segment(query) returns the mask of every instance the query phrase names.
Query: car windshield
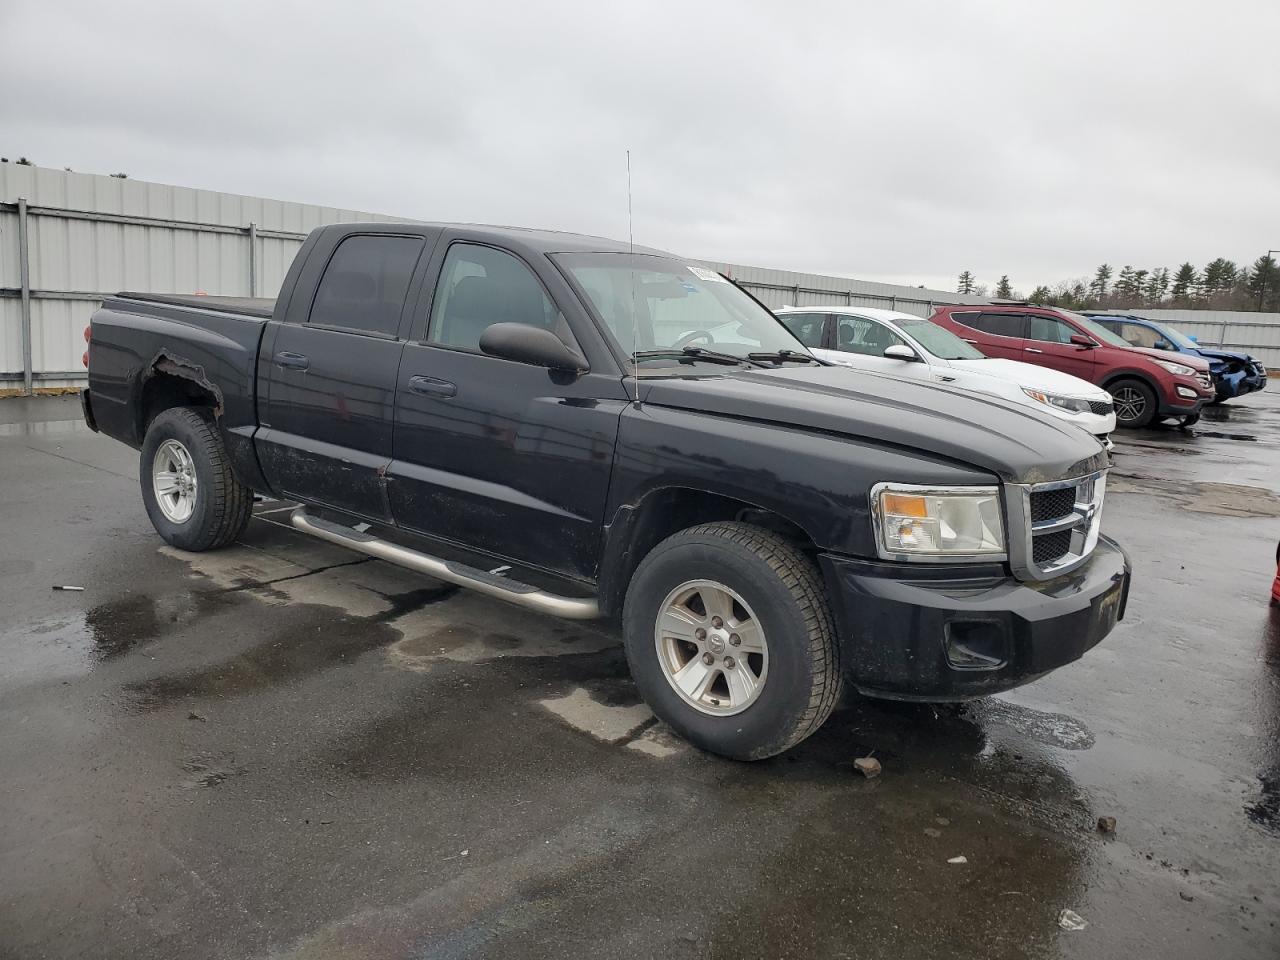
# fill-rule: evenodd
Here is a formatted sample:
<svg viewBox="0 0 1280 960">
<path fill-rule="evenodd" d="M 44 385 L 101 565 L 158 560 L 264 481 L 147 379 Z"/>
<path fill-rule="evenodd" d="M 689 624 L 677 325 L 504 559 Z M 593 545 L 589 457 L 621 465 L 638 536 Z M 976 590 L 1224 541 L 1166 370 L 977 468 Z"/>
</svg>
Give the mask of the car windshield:
<svg viewBox="0 0 1280 960">
<path fill-rule="evenodd" d="M 736 357 L 749 364 L 748 353 L 791 351 L 809 356 L 805 347 L 772 313 L 714 271 L 667 257 L 637 254 L 590 253 L 553 255 L 591 305 L 622 354 L 638 354 L 643 362 L 664 365 L 697 360 L 696 349 Z M 683 349 L 696 348 L 691 355 L 682 355 Z"/>
<path fill-rule="evenodd" d="M 1114 346 L 1129 348 L 1134 346 L 1121 337 L 1089 318 L 1071 311 L 1062 310 L 1061 313 L 1087 330 L 1089 334 L 1101 342 Z"/>
<path fill-rule="evenodd" d="M 936 357 L 949 360 L 985 359 L 986 355 L 948 330 L 922 318 L 895 318 L 894 323 Z"/>
</svg>

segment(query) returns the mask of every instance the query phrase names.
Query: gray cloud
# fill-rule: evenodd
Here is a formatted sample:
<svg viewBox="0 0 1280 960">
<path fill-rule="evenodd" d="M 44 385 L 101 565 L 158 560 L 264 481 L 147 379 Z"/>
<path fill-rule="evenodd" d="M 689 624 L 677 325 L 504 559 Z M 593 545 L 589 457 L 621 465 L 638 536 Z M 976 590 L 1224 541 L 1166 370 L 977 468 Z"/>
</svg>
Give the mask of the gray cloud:
<svg viewBox="0 0 1280 960">
<path fill-rule="evenodd" d="M 636 240 L 708 258 L 949 287 L 965 267 L 990 283 L 1005 272 L 1022 288 L 1088 273 L 1099 260 L 1157 266 L 1224 256 L 1247 260 L 1280 243 L 1280 76 L 1274 55 L 1280 6 L 1272 2 L 1165 3 L 862 3 L 424 4 L 45 2 L 9 0 L 0 12 L 0 33 L 12 38 L 0 63 L 0 152 L 49 165 L 423 218 L 515 223 L 626 236 L 624 150 L 633 150 Z"/>
</svg>

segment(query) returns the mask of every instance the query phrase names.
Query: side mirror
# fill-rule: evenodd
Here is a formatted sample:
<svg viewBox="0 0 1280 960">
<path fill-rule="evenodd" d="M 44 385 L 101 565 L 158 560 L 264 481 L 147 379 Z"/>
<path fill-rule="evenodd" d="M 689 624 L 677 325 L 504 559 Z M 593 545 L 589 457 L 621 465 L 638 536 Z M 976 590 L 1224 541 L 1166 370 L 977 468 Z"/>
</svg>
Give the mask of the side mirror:
<svg viewBox="0 0 1280 960">
<path fill-rule="evenodd" d="M 887 358 L 910 362 L 920 361 L 920 357 L 917 354 L 911 347 L 900 344 L 888 346 L 884 351 L 883 355 Z"/>
<path fill-rule="evenodd" d="M 1189 339 L 1194 343 L 1198 343 L 1198 336 L 1196 335 L 1189 335 Z"/>
<path fill-rule="evenodd" d="M 1087 336 L 1080 334 L 1073 334 L 1070 338 L 1070 343 L 1084 349 L 1091 349 L 1097 346 L 1097 342 Z"/>
<path fill-rule="evenodd" d="M 1155 349 L 1168 351 L 1173 349 L 1171 344 L 1167 340 L 1159 339 L 1154 345 Z"/>
<path fill-rule="evenodd" d="M 480 351 L 488 355 L 563 372 L 581 373 L 587 369 L 587 361 L 550 331 L 543 328 L 517 323 L 495 323 L 486 328 L 479 340 Z"/>
</svg>

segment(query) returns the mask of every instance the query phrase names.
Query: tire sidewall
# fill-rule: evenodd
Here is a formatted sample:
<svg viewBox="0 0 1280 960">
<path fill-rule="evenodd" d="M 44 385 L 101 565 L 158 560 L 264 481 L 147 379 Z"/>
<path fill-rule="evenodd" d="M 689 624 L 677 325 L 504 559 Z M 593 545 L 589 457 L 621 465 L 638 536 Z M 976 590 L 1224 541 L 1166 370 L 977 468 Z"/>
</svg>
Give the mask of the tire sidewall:
<svg viewBox="0 0 1280 960">
<path fill-rule="evenodd" d="M 668 546 L 660 545 L 641 563 L 628 590 L 623 613 L 624 640 L 632 675 L 643 697 L 656 714 L 690 742 L 712 752 L 741 760 L 771 755 L 791 740 L 791 732 L 799 725 L 810 704 L 814 680 L 811 640 L 800 604 L 769 564 L 745 547 L 705 535 Z M 732 589 L 744 599 L 764 630 L 769 656 L 765 685 L 758 698 L 741 713 L 719 717 L 700 713 L 674 690 L 659 662 L 655 642 L 655 626 L 661 603 L 681 583 L 698 579 L 714 580 Z"/>
<path fill-rule="evenodd" d="M 150 423 L 140 453 L 139 479 L 146 511 L 154 527 L 166 542 L 181 549 L 200 550 L 205 548 L 215 521 L 213 500 L 215 477 L 209 454 L 207 436 L 201 432 L 193 421 L 203 418 L 188 408 L 176 408 L 163 411 Z M 176 440 L 184 446 L 192 458 L 197 480 L 196 499 L 191 516 L 183 524 L 175 523 L 165 516 L 157 501 L 153 480 L 153 466 L 157 450 L 168 439 Z"/>
<path fill-rule="evenodd" d="M 1159 402 L 1155 391 L 1144 382 L 1134 379 L 1125 379 L 1113 385 L 1114 389 L 1118 390 L 1126 387 L 1138 390 L 1147 401 L 1147 409 L 1145 415 L 1138 420 L 1122 421 L 1117 412 L 1117 426 L 1132 429 L 1140 429 L 1148 426 L 1157 419 Z"/>
</svg>

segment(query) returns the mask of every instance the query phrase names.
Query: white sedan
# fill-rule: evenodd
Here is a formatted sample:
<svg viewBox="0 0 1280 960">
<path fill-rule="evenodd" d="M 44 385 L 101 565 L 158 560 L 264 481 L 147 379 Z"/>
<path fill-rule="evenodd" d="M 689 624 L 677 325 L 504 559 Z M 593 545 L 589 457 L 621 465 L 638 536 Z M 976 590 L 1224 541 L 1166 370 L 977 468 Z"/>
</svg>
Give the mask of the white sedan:
<svg viewBox="0 0 1280 960">
<path fill-rule="evenodd" d="M 834 363 L 881 374 L 941 383 L 1029 405 L 1072 423 L 1094 435 L 1110 450 L 1109 434 L 1115 429 L 1116 419 L 1111 395 L 1088 381 L 1041 366 L 985 356 L 978 349 L 943 328 L 915 315 L 889 310 L 847 306 L 786 307 L 776 312 L 779 318 L 815 356 Z"/>
</svg>

